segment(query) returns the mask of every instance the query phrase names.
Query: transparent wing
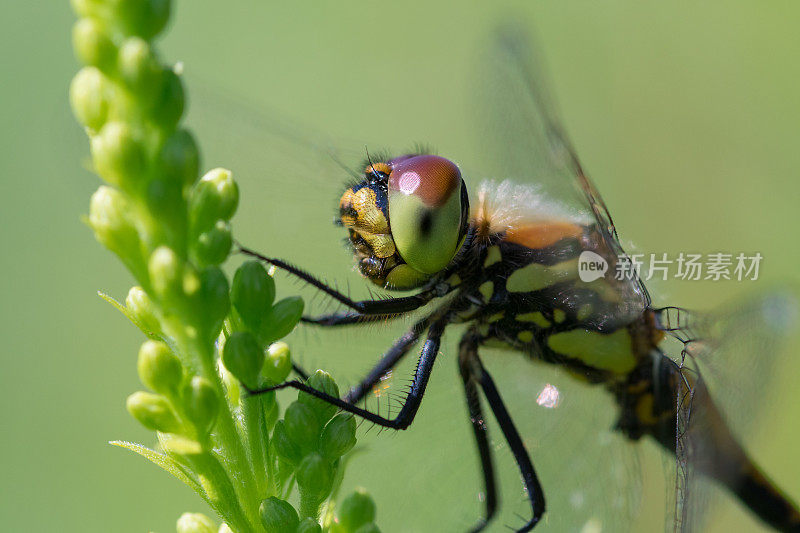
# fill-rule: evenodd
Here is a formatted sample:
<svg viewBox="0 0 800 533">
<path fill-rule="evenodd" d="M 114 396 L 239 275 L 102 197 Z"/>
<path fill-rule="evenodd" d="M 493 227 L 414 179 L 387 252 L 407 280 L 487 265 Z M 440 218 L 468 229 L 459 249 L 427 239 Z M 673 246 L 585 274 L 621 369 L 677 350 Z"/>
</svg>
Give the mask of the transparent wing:
<svg viewBox="0 0 800 533">
<path fill-rule="evenodd" d="M 629 270 L 630 263 L 621 246 L 611 217 L 599 193 L 583 169 L 561 122 L 540 61 L 530 43 L 530 37 L 517 27 L 508 25 L 497 28 L 481 55 L 474 77 L 478 87 L 474 110 L 480 126 L 477 131 L 481 148 L 479 165 L 491 171 L 481 178 L 508 179 L 530 186 L 541 202 L 552 202 L 566 209 L 577 221 L 595 222 L 603 242 L 597 251 L 608 261 L 610 273 L 620 272 L 629 274 L 614 283 L 614 289 L 621 301 L 619 312 L 633 316 L 650 304 L 648 295 L 637 274 Z"/>
<path fill-rule="evenodd" d="M 709 487 L 708 476 L 735 481 L 742 465 L 730 464 L 730 472 L 719 472 L 719 462 L 714 459 L 721 451 L 714 445 L 715 435 L 730 433 L 746 450 L 748 437 L 753 434 L 760 413 L 768 411 L 772 400 L 769 385 L 780 362 L 783 347 L 796 326 L 798 310 L 798 296 L 795 288 L 783 287 L 772 291 L 756 294 L 708 314 L 694 314 L 683 309 L 672 307 L 659 310 L 659 320 L 664 330 L 671 334 L 676 342 L 671 355 L 681 369 L 683 378 L 678 387 L 674 520 L 674 531 L 689 531 L 699 529 L 707 507 L 717 491 Z"/>
<path fill-rule="evenodd" d="M 536 526 L 535 531 L 635 531 L 640 505 L 642 475 L 638 446 L 613 429 L 617 415 L 615 401 L 600 388 L 580 383 L 560 368 L 531 361 L 515 352 L 480 347 L 481 356 L 497 385 L 535 467 L 544 491 L 547 509 L 542 522 Z M 371 466 L 384 475 L 383 482 L 368 485 L 380 502 L 393 501 L 381 508 L 381 516 L 390 515 L 389 523 L 402 523 L 406 531 L 428 531 L 431 527 L 428 517 L 437 516 L 437 531 L 461 532 L 470 530 L 482 515 L 485 497 L 478 458 L 455 362 L 457 334 L 451 333 L 434 373 L 418 419 L 409 430 L 398 435 L 375 428 L 368 432 L 376 458 Z M 516 463 L 488 406 L 484 402 L 483 408 L 494 459 L 499 497 L 498 513 L 487 531 L 510 531 L 519 528 L 531 514 Z M 416 362 L 412 356 L 393 373 L 391 380 L 380 384 L 382 398 L 368 402 L 372 409 L 388 413 L 398 411 L 390 399 L 402 397 Z M 397 485 L 419 489 L 397 491 Z M 391 483 L 386 481 L 391 474 L 397 476 Z"/>
</svg>

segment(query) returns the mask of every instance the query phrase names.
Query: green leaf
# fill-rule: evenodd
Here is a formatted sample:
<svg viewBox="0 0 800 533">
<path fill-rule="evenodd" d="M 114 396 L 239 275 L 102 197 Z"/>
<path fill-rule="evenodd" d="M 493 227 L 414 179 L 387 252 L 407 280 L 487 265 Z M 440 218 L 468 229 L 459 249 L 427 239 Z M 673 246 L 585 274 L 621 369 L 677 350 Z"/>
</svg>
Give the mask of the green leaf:
<svg viewBox="0 0 800 533">
<path fill-rule="evenodd" d="M 149 338 L 153 340 L 161 340 L 161 337 L 150 331 L 121 303 L 109 295 L 99 290 L 96 294 L 104 300 L 109 303 L 119 311 L 127 318 Z"/>
<path fill-rule="evenodd" d="M 187 473 L 182 466 L 169 456 L 155 451 L 140 444 L 126 441 L 110 441 L 109 444 L 129 450 L 138 454 L 147 459 L 172 475 L 188 486 L 202 497 L 206 501 L 210 504 L 206 494 L 200 485 L 191 477 Z"/>
<path fill-rule="evenodd" d="M 285 298 L 278 302 L 267 311 L 262 319 L 260 334 L 262 342 L 266 344 L 276 341 L 284 337 L 290 333 L 301 319 L 304 307 L 304 303 L 301 297 L 297 296 L 293 296 Z"/>
</svg>

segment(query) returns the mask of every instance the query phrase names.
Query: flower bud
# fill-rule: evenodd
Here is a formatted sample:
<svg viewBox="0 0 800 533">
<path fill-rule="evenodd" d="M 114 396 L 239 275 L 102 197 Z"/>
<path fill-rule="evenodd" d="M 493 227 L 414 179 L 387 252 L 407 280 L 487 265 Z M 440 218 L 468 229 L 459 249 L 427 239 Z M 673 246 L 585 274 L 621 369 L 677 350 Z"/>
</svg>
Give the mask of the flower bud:
<svg viewBox="0 0 800 533">
<path fill-rule="evenodd" d="M 251 331 L 258 332 L 262 318 L 272 305 L 275 295 L 275 285 L 272 277 L 268 275 L 264 267 L 260 262 L 251 260 L 244 263 L 237 269 L 232 282 L 231 299 L 233 305 L 244 323 Z"/>
<path fill-rule="evenodd" d="M 136 275 L 141 269 L 143 260 L 141 254 L 141 244 L 137 230 L 129 218 L 129 208 L 128 203 L 123 194 L 111 187 L 101 186 L 91 197 L 88 221 L 98 241 L 121 258 Z"/>
<path fill-rule="evenodd" d="M 221 269 L 217 267 L 207 267 L 200 272 L 200 290 L 198 294 L 200 298 L 200 307 L 196 310 L 206 334 L 216 338 L 228 313 L 230 306 L 228 281 Z"/>
<path fill-rule="evenodd" d="M 296 470 L 296 479 L 301 492 L 301 498 L 306 498 L 312 501 L 321 502 L 329 493 L 332 486 L 333 476 L 333 470 L 331 465 L 317 453 L 311 453 L 304 458 L 298 466 Z"/>
<path fill-rule="evenodd" d="M 168 455 L 174 456 L 176 455 L 186 459 L 190 459 L 204 453 L 203 445 L 196 440 L 177 435 L 170 435 L 165 438 L 163 437 L 159 439 L 159 444 Z"/>
<path fill-rule="evenodd" d="M 154 291 L 159 298 L 166 300 L 183 294 L 184 276 L 184 264 L 175 252 L 170 248 L 166 246 L 159 246 L 151 255 L 148 264 L 148 269 L 151 281 Z"/>
<path fill-rule="evenodd" d="M 100 176 L 108 182 L 125 190 L 132 189 L 135 181 L 142 178 L 145 165 L 145 154 L 140 142 L 136 138 L 129 125 L 123 122 L 108 122 L 102 128 L 97 135 L 92 138 L 90 146 L 95 169 Z"/>
<path fill-rule="evenodd" d="M 251 389 L 257 388 L 259 382 L 258 378 L 265 359 L 263 351 L 253 335 L 248 332 L 234 332 L 227 340 L 224 347 L 222 356 L 225 367 L 240 381 L 247 387 Z"/>
<path fill-rule="evenodd" d="M 171 130 L 176 126 L 183 113 L 185 105 L 185 95 L 183 85 L 180 77 L 174 70 L 166 68 L 161 71 L 161 82 L 160 91 L 156 96 L 156 100 L 150 112 L 152 120 L 158 124 L 165 130 Z"/>
<path fill-rule="evenodd" d="M 301 454 L 299 446 L 290 439 L 287 433 L 284 420 L 278 420 L 275 425 L 271 439 L 271 444 L 276 455 L 290 464 L 295 465 L 299 461 Z"/>
<path fill-rule="evenodd" d="M 218 220 L 214 227 L 208 231 L 200 234 L 197 239 L 193 244 L 193 253 L 196 260 L 200 265 L 219 265 L 227 258 L 230 252 L 232 244 L 232 238 L 230 225 L 226 221 Z"/>
<path fill-rule="evenodd" d="M 200 513 L 187 513 L 182 514 L 178 520 L 176 526 L 177 533 L 217 533 L 217 529 L 213 521 L 208 517 Z"/>
<path fill-rule="evenodd" d="M 234 533 L 233 531 L 227 524 L 223 523 L 220 527 L 218 533 Z"/>
<path fill-rule="evenodd" d="M 291 353 L 288 345 L 285 342 L 280 341 L 270 344 L 267 350 L 266 360 L 262 371 L 262 375 L 273 384 L 280 384 L 287 378 L 292 369 Z"/>
<path fill-rule="evenodd" d="M 324 424 L 332 417 L 337 410 L 336 406 L 332 405 L 305 392 L 300 392 L 298 395 L 298 401 L 312 408 L 316 414 L 319 421 Z M 311 387 L 317 390 L 337 398 L 339 397 L 339 391 L 338 387 L 332 378 L 328 373 L 318 369 L 314 374 L 310 376 L 306 383 Z"/>
<path fill-rule="evenodd" d="M 143 343 L 139 351 L 137 368 L 141 382 L 152 390 L 168 397 L 173 397 L 177 391 L 183 376 L 183 370 L 180 360 L 169 348 L 166 344 L 160 341 L 148 340 Z"/>
<path fill-rule="evenodd" d="M 282 299 L 269 309 L 262 318 L 262 322 L 260 330 L 260 336 L 265 343 L 274 342 L 286 336 L 292 331 L 299 321 L 302 316 L 304 305 L 302 298 L 298 296 L 293 296 Z"/>
<path fill-rule="evenodd" d="M 363 488 L 358 488 L 341 501 L 337 507 L 335 513 L 336 519 L 341 526 L 347 531 L 355 531 L 366 524 L 374 522 L 376 513 L 376 507 L 374 501 Z"/>
<path fill-rule="evenodd" d="M 229 220 L 234 213 L 238 204 L 238 187 L 229 170 L 218 168 L 207 172 L 194 187 L 191 194 L 189 207 L 193 233 L 198 234 L 208 230 L 213 227 L 217 220 Z"/>
<path fill-rule="evenodd" d="M 298 533 L 321 533 L 322 531 L 320 524 L 314 519 L 310 517 L 308 517 L 301 521 L 296 531 Z"/>
<path fill-rule="evenodd" d="M 275 497 L 269 497 L 261 502 L 259 512 L 262 523 L 267 533 L 295 533 L 299 523 L 299 518 L 297 513 L 290 503 Z"/>
<path fill-rule="evenodd" d="M 129 396 L 126 402 L 126 407 L 130 414 L 144 426 L 149 429 L 155 430 L 167 433 L 172 433 L 178 431 L 180 425 L 169 403 L 165 397 L 160 395 L 142 391 L 139 391 Z"/>
<path fill-rule="evenodd" d="M 160 76 L 162 69 L 147 42 L 139 37 L 131 37 L 121 44 L 118 55 L 118 70 L 123 80 L 132 90 L 150 100 L 153 93 L 160 88 Z"/>
<path fill-rule="evenodd" d="M 316 448 L 320 434 L 321 426 L 313 410 L 309 407 L 295 400 L 286 410 L 284 414 L 284 419 L 286 431 L 289 437 L 304 451 L 309 451 Z"/>
<path fill-rule="evenodd" d="M 150 39 L 162 31 L 169 18 L 171 4 L 170 0 L 116 0 L 115 13 L 119 21 L 124 27 L 125 33 L 136 35 L 146 39 Z"/>
<path fill-rule="evenodd" d="M 182 184 L 176 181 L 172 177 L 160 175 L 148 181 L 145 193 L 145 197 L 148 207 L 165 231 L 182 234 L 179 238 L 183 238 L 182 230 L 185 226 L 186 215 L 185 210 L 185 202 L 182 190 Z"/>
<path fill-rule="evenodd" d="M 79 60 L 85 64 L 95 66 L 102 70 L 107 71 L 111 65 L 116 55 L 116 49 L 101 25 L 97 20 L 87 17 L 81 19 L 74 25 L 72 36 L 74 49 Z"/>
<path fill-rule="evenodd" d="M 219 406 L 219 400 L 213 386 L 206 378 L 199 376 L 194 376 L 184 387 L 182 395 L 183 405 L 186 416 L 193 424 L 200 435 L 206 435 L 211 428 L 216 417 Z"/>
<path fill-rule="evenodd" d="M 160 164 L 166 175 L 170 176 L 172 180 L 187 185 L 192 185 L 198 177 L 200 162 L 200 156 L 197 144 L 192 134 L 188 130 L 179 129 L 168 138 L 161 150 L 160 157 Z"/>
<path fill-rule="evenodd" d="M 156 314 L 154 305 L 144 290 L 138 286 L 134 286 L 129 291 L 126 298 L 126 308 L 148 335 L 161 335 L 161 330 L 160 321 Z"/>
<path fill-rule="evenodd" d="M 108 81 L 99 69 L 93 67 L 83 67 L 73 79 L 70 86 L 70 101 L 73 112 L 80 123 L 86 127 L 93 133 L 99 131 L 107 120 L 109 108 L 108 92 Z"/>
<path fill-rule="evenodd" d="M 356 443 L 356 422 L 354 416 L 350 413 L 343 412 L 336 415 L 326 424 L 321 433 L 319 449 L 323 456 L 332 462 L 338 459 L 353 448 Z"/>
</svg>

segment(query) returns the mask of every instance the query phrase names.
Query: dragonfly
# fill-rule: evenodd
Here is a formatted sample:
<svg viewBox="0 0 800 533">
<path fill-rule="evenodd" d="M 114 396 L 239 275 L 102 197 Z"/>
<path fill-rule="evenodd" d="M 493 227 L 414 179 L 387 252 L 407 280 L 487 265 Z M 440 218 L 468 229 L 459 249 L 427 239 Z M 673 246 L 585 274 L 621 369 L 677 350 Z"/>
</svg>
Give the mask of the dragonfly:
<svg viewBox="0 0 800 533">
<path fill-rule="evenodd" d="M 388 348 L 368 374 L 342 398 L 329 396 L 298 379 L 248 392 L 253 395 L 288 388 L 303 391 L 381 427 L 402 431 L 415 422 L 447 330 L 454 325 L 466 326 L 457 348 L 458 369 L 483 477 L 483 516 L 470 530 L 479 532 L 492 522 L 501 504 L 485 406 L 491 413 L 515 461 L 524 486 L 529 514 L 516 531 L 531 531 L 547 513 L 547 486 L 541 482 L 534 461 L 497 384 L 483 361 L 481 352 L 494 345 L 520 353 L 531 360 L 563 368 L 572 379 L 605 391 L 617 407 L 616 431 L 632 442 L 650 438 L 675 458 L 672 528 L 676 531 L 692 531 L 703 512 L 696 479 L 711 479 L 739 500 L 767 525 L 779 531 L 800 531 L 800 510 L 763 472 L 741 446 L 706 384 L 701 366 L 724 366 L 723 354 L 734 346 L 754 349 L 752 357 L 774 358 L 789 325 L 776 324 L 776 318 L 790 316 L 797 302 L 783 291 L 762 294 L 720 317 L 693 314 L 677 306 L 656 307 L 626 252 L 603 199 L 581 165 L 558 116 L 538 61 L 521 31 L 505 27 L 494 34 L 487 70 L 480 74 L 487 86 L 483 97 L 491 102 L 482 131 L 497 173 L 509 179 L 484 181 L 471 196 L 459 166 L 450 159 L 422 150 L 390 156 L 369 156 L 339 199 L 337 224 L 344 229 L 359 272 L 372 284 L 390 291 L 414 291 L 404 296 L 356 300 L 290 262 L 238 245 L 240 252 L 286 271 L 342 305 L 346 310 L 301 319 L 305 324 L 326 328 L 361 325 L 415 315 L 414 325 Z M 411 386 L 395 416 L 383 415 L 360 405 L 421 341 Z M 543 403 L 559 401 L 555 387 L 539 394 Z"/>
</svg>

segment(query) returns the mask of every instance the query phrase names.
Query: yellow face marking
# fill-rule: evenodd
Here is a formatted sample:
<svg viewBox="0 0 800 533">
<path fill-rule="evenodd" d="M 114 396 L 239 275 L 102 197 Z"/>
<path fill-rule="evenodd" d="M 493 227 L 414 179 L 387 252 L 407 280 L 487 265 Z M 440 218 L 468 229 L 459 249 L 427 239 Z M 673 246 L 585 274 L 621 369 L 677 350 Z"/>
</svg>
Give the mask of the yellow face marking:
<svg viewBox="0 0 800 533">
<path fill-rule="evenodd" d="M 460 284 L 461 283 L 461 279 L 459 275 L 457 274 L 453 274 L 447 279 L 446 283 L 447 283 L 452 286 L 456 286 Z"/>
<path fill-rule="evenodd" d="M 488 324 L 483 324 L 478 327 L 478 333 L 483 336 L 487 336 L 489 332 L 489 328 Z"/>
<path fill-rule="evenodd" d="M 566 313 L 563 310 L 559 309 L 555 309 L 553 313 L 553 317 L 555 321 L 555 322 L 560 323 L 564 321 L 566 317 Z"/>
<path fill-rule="evenodd" d="M 489 323 L 495 322 L 503 318 L 504 316 L 504 312 L 499 312 L 489 317 L 488 320 Z"/>
<path fill-rule="evenodd" d="M 544 316 L 541 312 L 531 312 L 529 313 L 522 314 L 515 316 L 516 320 L 524 322 L 532 322 L 536 324 L 541 327 L 546 328 L 550 326 L 551 324 Z"/>
<path fill-rule="evenodd" d="M 388 221 L 376 203 L 376 193 L 366 186 L 354 193 L 349 189 L 344 193 L 340 201 L 340 209 L 352 208 L 355 212 L 355 216 L 343 215 L 341 219 L 344 226 L 355 231 L 368 243 L 377 258 L 390 258 L 396 251 L 395 244 L 389 229 Z"/>
<path fill-rule="evenodd" d="M 547 341 L 550 348 L 557 353 L 576 359 L 593 368 L 610 371 L 619 374 L 627 374 L 636 366 L 637 360 L 633 353 L 632 340 L 627 329 L 623 328 L 608 334 L 578 329 L 553 334 L 548 337 Z"/>
<path fill-rule="evenodd" d="M 517 338 L 521 341 L 525 343 L 529 343 L 533 340 L 534 336 L 532 332 L 530 331 L 522 331 L 517 334 Z"/>
<path fill-rule="evenodd" d="M 487 302 L 490 300 L 494 290 L 494 285 L 492 281 L 488 281 L 479 286 L 479 291 L 483 297 L 485 302 Z"/>
<path fill-rule="evenodd" d="M 484 268 L 498 262 L 502 259 L 500 251 L 498 246 L 493 246 L 488 249 L 486 257 L 484 263 Z"/>
<path fill-rule="evenodd" d="M 539 290 L 547 287 L 556 283 L 573 279 L 577 279 L 578 273 L 577 258 L 549 266 L 536 263 L 532 263 L 516 270 L 509 277 L 506 283 L 507 290 L 511 292 L 527 292 Z"/>
<path fill-rule="evenodd" d="M 365 174 L 372 174 L 376 172 L 388 175 L 391 171 L 391 169 L 387 163 L 383 162 L 376 162 L 369 165 L 365 168 Z"/>
</svg>

